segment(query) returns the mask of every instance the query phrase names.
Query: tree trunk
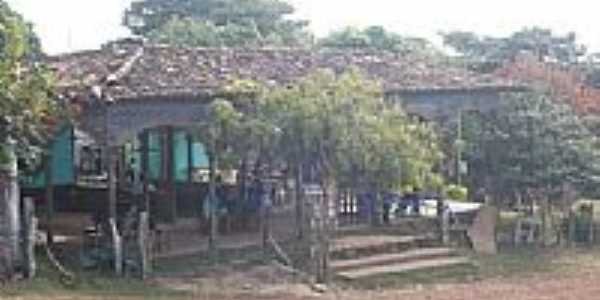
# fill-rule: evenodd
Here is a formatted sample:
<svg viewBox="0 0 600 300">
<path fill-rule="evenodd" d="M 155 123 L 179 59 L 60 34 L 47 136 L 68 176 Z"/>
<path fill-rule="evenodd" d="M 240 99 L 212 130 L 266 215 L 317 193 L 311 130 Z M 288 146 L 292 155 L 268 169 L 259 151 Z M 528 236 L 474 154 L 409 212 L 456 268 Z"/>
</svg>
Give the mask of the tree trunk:
<svg viewBox="0 0 600 300">
<path fill-rule="evenodd" d="M 371 225 L 376 226 L 381 226 L 383 222 L 383 215 L 382 211 L 383 205 L 381 200 L 381 196 L 380 191 L 376 190 L 372 192 L 373 197 L 372 200 L 372 210 Z"/>
<path fill-rule="evenodd" d="M 302 164 L 298 163 L 295 167 L 294 173 L 295 185 L 294 183 L 295 189 L 295 200 L 296 218 L 297 236 L 300 241 L 305 237 L 304 226 L 305 219 L 304 212 L 304 194 L 302 190 Z"/>
</svg>

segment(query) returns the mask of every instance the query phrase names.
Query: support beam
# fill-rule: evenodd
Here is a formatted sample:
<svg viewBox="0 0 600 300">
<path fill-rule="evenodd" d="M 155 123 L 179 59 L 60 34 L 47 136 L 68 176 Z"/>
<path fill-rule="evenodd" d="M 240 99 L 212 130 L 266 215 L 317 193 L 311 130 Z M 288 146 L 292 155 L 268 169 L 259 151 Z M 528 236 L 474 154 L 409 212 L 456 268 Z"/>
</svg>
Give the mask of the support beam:
<svg viewBox="0 0 600 300">
<path fill-rule="evenodd" d="M 297 236 L 299 240 L 304 239 L 305 235 L 304 229 L 305 225 L 304 202 L 304 197 L 302 185 L 303 185 L 302 178 L 302 164 L 298 163 L 294 171 L 295 184 L 295 194 L 296 222 Z"/>
<path fill-rule="evenodd" d="M 2 237 L 8 244 L 9 252 L 3 254 L 7 265 L 3 266 L 8 271 L 8 275 L 13 276 L 21 258 L 21 249 L 19 244 L 20 222 L 20 199 L 18 182 L 17 177 L 18 175 L 17 160 L 15 152 L 15 142 L 8 138 L 5 150 L 8 155 L 8 163 L 0 168 L 0 174 L 0 201 L 2 212 L 4 213 L 2 223 Z"/>
<path fill-rule="evenodd" d="M 169 220 L 176 223 L 177 217 L 177 207 L 175 183 L 174 164 L 174 128 L 169 126 L 162 128 L 162 141 L 161 145 L 162 151 L 161 150 L 162 158 L 162 189 L 166 197 L 167 205 L 169 213 Z"/>
<path fill-rule="evenodd" d="M 114 147 L 110 147 L 107 151 L 108 151 L 107 155 L 108 161 L 107 159 L 108 191 L 108 211 L 109 219 L 117 220 L 117 169 L 118 159 L 117 157 L 118 153 L 118 149 Z"/>
<path fill-rule="evenodd" d="M 149 234 L 149 227 L 148 212 L 141 212 L 139 215 L 138 230 L 137 234 L 138 240 L 137 239 L 140 256 L 140 271 L 142 280 L 146 280 L 149 272 L 150 267 L 148 254 L 149 252 L 148 238 Z"/>
<path fill-rule="evenodd" d="M 210 231 L 209 238 L 209 251 L 213 254 L 215 254 L 217 249 L 218 225 L 218 219 L 217 206 L 218 204 L 216 192 L 216 173 L 218 161 L 217 155 L 215 153 L 214 149 L 208 154 L 209 162 L 209 206 Z"/>
<path fill-rule="evenodd" d="M 455 156 L 456 162 L 455 170 L 456 174 L 456 182 L 457 186 L 461 186 L 462 182 L 462 176 L 461 172 L 462 166 L 462 150 L 463 152 L 462 145 L 462 111 L 458 110 L 457 121 L 457 138 L 455 143 L 456 153 L 456 158 Z"/>
<path fill-rule="evenodd" d="M 37 227 L 38 221 L 35 215 L 35 208 L 33 199 L 29 197 L 26 197 L 23 202 L 24 218 L 23 222 L 24 228 L 24 257 L 23 262 L 25 277 L 31 279 L 35 277 L 37 269 L 35 254 L 35 246 L 37 231 Z"/>
<path fill-rule="evenodd" d="M 143 196 L 142 211 L 146 212 L 150 212 L 150 203 L 149 184 L 150 180 L 149 161 L 149 132 L 145 129 L 140 136 L 141 144 L 141 173 L 143 189 Z"/>
<path fill-rule="evenodd" d="M 188 183 L 192 183 L 193 181 L 193 171 L 194 171 L 193 167 L 194 167 L 193 163 L 194 151 L 193 142 L 193 138 L 191 134 L 187 134 L 186 136 L 187 144 L 187 175 Z"/>
</svg>

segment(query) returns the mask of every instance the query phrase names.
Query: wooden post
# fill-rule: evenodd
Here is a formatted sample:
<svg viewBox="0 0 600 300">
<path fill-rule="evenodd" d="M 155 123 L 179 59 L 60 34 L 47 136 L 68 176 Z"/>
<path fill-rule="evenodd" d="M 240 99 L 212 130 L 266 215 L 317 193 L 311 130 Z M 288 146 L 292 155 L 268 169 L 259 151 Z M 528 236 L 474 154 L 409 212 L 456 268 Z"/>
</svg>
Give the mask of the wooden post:
<svg viewBox="0 0 600 300">
<path fill-rule="evenodd" d="M 305 220 L 304 211 L 304 195 L 302 187 L 302 164 L 298 163 L 296 167 L 294 176 L 295 180 L 295 198 L 296 218 L 297 236 L 300 241 L 305 237 L 304 230 L 304 218 Z"/>
<path fill-rule="evenodd" d="M 113 245 L 114 264 L 115 272 L 120 277 L 123 273 L 123 255 L 122 240 L 119 234 L 116 223 L 115 219 L 111 218 L 109 220 L 109 224 L 111 232 Z"/>
<path fill-rule="evenodd" d="M 444 245 L 450 245 L 450 213 L 451 213 L 449 209 L 442 211 L 441 221 L 442 241 L 443 246 Z"/>
<path fill-rule="evenodd" d="M 461 174 L 462 152 L 462 112 L 463 111 L 459 110 L 457 116 L 457 129 L 456 152 L 456 158 L 455 156 L 456 162 L 455 170 L 456 172 L 456 182 L 457 186 L 461 186 L 462 182 Z"/>
<path fill-rule="evenodd" d="M 117 155 L 118 155 L 117 148 L 113 147 L 108 147 L 108 162 L 107 166 L 108 170 L 108 185 L 109 217 L 109 223 L 112 239 L 115 272 L 118 276 L 122 275 L 122 244 L 117 225 L 117 162 L 118 164 Z"/>
<path fill-rule="evenodd" d="M 142 211 L 149 212 L 150 210 L 150 205 L 149 184 L 150 180 L 149 161 L 149 132 L 146 130 L 144 130 L 141 135 L 141 168 L 143 191 L 143 196 Z"/>
<path fill-rule="evenodd" d="M 174 165 L 174 128 L 169 126 L 165 128 L 165 141 L 163 144 L 163 155 L 164 159 L 163 163 L 165 180 L 165 186 L 170 207 L 170 217 L 173 222 L 177 222 L 177 202 L 175 182 Z"/>
<path fill-rule="evenodd" d="M 517 221 L 516 226 L 515 224 L 514 239 L 514 244 L 515 246 L 519 246 L 521 244 L 522 236 L 523 236 L 522 229 L 522 224 L 523 222 L 521 216 Z"/>
<path fill-rule="evenodd" d="M 310 245 L 310 255 L 314 270 L 316 281 L 320 283 L 326 283 L 328 280 L 329 250 L 328 219 L 328 212 L 329 208 L 324 191 L 320 186 L 317 185 L 303 186 L 307 209 L 309 214 L 308 223 L 310 229 L 309 233 L 310 237 L 309 241 Z"/>
<path fill-rule="evenodd" d="M 138 229 L 137 235 L 138 239 L 138 245 L 140 256 L 140 263 L 141 279 L 144 280 L 146 279 L 149 272 L 149 267 L 150 265 L 148 259 L 149 248 L 148 241 L 149 232 L 148 221 L 148 212 L 141 212 L 139 216 Z"/>
<path fill-rule="evenodd" d="M 193 142 L 193 138 L 191 134 L 187 134 L 186 136 L 187 142 L 187 167 L 188 165 L 187 171 L 188 183 L 192 183 L 193 181 L 193 175 L 194 171 L 193 166 L 194 151 Z"/>
<path fill-rule="evenodd" d="M 6 270 L 10 276 L 14 275 L 15 270 L 21 259 L 21 249 L 19 244 L 20 222 L 20 199 L 18 182 L 17 175 L 18 177 L 17 159 L 15 151 L 15 142 L 11 139 L 7 139 L 7 146 L 5 150 L 8 157 L 8 163 L 0 171 L 0 175 L 6 178 L 0 178 L 0 203 L 4 212 L 3 221 L 5 227 L 2 233 L 4 238 L 8 245 L 8 253 L 5 253 L 6 266 Z"/>
<path fill-rule="evenodd" d="M 546 203 L 547 203 L 546 199 L 542 199 L 541 202 L 541 222 L 540 239 L 539 244 L 540 242 L 542 247 L 546 247 L 547 229 L 547 208 Z"/>
<path fill-rule="evenodd" d="M 218 161 L 217 156 L 213 148 L 208 154 L 209 162 L 209 215 L 210 223 L 209 246 L 209 251 L 214 254 L 217 249 L 217 245 L 216 245 L 218 233 L 218 219 L 217 206 L 218 204 L 216 192 L 216 172 Z"/>
<path fill-rule="evenodd" d="M 30 197 L 26 197 L 23 204 L 24 212 L 24 250 L 24 269 L 26 278 L 31 279 L 35 277 L 37 268 L 35 256 L 35 246 L 37 227 L 37 218 L 35 217 L 35 213 L 34 202 Z"/>
<path fill-rule="evenodd" d="M 568 224 L 568 229 L 567 242 L 569 247 L 573 247 L 576 243 L 575 244 L 576 232 L 576 218 L 575 214 L 572 209 L 569 209 Z"/>
<path fill-rule="evenodd" d="M 260 223 L 262 243 L 263 250 L 267 250 L 269 246 L 270 226 L 270 219 L 269 221 L 270 216 L 269 207 L 266 206 L 269 205 L 265 202 L 268 202 L 267 198 L 270 197 L 269 192 L 269 185 L 265 184 L 262 186 L 265 190 L 263 196 L 264 198 L 261 204 L 260 211 Z"/>
<path fill-rule="evenodd" d="M 108 192 L 109 218 L 110 218 L 116 221 L 117 219 L 117 167 L 118 161 L 117 157 L 118 153 L 117 148 L 113 147 L 109 147 L 107 156 L 108 158 L 107 166 L 108 170 Z"/>
<path fill-rule="evenodd" d="M 45 157 L 44 167 L 45 175 L 45 197 L 46 219 L 46 232 L 47 244 L 51 247 L 54 243 L 54 234 L 52 225 L 54 212 L 54 186 L 53 182 L 54 180 L 53 175 L 52 160 L 52 155 L 48 153 Z"/>
</svg>

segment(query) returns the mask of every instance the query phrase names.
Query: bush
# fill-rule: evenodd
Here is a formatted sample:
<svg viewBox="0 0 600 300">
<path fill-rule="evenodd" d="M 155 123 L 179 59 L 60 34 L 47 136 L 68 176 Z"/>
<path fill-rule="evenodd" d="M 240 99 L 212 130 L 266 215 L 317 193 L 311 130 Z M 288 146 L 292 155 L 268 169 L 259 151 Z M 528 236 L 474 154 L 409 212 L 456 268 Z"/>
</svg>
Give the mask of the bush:
<svg viewBox="0 0 600 300">
<path fill-rule="evenodd" d="M 445 193 L 449 199 L 457 201 L 467 201 L 468 195 L 468 190 L 466 187 L 454 185 L 450 185 L 446 187 L 446 191 Z"/>
</svg>

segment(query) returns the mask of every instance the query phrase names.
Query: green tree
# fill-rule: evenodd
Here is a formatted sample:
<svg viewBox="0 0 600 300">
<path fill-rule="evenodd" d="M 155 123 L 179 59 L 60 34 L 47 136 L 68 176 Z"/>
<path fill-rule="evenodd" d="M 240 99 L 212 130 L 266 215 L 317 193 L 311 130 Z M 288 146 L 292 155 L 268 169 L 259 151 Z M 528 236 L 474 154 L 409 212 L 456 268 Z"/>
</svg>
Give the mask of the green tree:
<svg viewBox="0 0 600 300">
<path fill-rule="evenodd" d="M 53 76 L 41 64 L 33 62 L 32 58 L 37 57 L 40 50 L 38 41 L 31 30 L 31 26 L 25 23 L 22 18 L 9 8 L 4 2 L 0 2 L 0 127 L 1 145 L 5 146 L 9 139 L 16 141 L 18 155 L 22 163 L 22 167 L 33 167 L 39 159 L 39 155 L 47 139 L 49 126 L 56 117 L 59 111 L 53 96 Z M 0 157 L 6 158 L 4 151 L 0 151 Z"/>
<path fill-rule="evenodd" d="M 371 26 L 362 30 L 354 27 L 347 27 L 341 30 L 333 32 L 319 41 L 319 46 L 324 48 L 343 49 L 369 49 L 384 50 L 396 52 L 437 54 L 437 51 L 431 43 L 425 39 L 410 37 L 406 37 L 396 33 L 387 30 L 380 26 Z"/>
<path fill-rule="evenodd" d="M 567 64 L 575 63 L 579 57 L 583 56 L 586 52 L 586 48 L 578 43 L 575 33 L 570 33 L 563 36 L 555 34 L 552 30 L 536 27 L 532 27 L 523 29 L 514 33 L 507 37 L 499 37 L 481 36 L 471 32 L 457 31 L 441 33 L 444 43 L 466 57 L 480 61 L 501 63 L 513 59 L 522 52 L 529 52 L 539 57 L 540 60 L 549 60 Z"/>
<path fill-rule="evenodd" d="M 381 86 L 375 82 L 368 80 L 357 71 L 348 72 L 338 76 L 330 72 L 324 71 L 308 76 L 290 88 L 282 88 L 269 91 L 266 95 L 267 117 L 281 132 L 279 143 L 274 145 L 284 160 L 315 170 L 318 177 L 311 179 L 325 186 L 330 185 L 352 187 L 366 191 L 398 190 L 404 183 L 424 187 L 439 183 L 440 177 L 433 171 L 442 158 L 434 130 L 430 126 L 413 119 L 396 107 L 392 107 L 385 102 Z"/>
<path fill-rule="evenodd" d="M 306 28 L 308 23 L 304 21 L 293 20 L 289 17 L 294 13 L 294 8 L 287 3 L 277 0 L 146 0 L 139 2 L 134 2 L 125 14 L 124 23 L 134 34 L 146 37 L 155 42 L 194 46 L 224 46 L 228 47 L 251 46 L 305 46 L 311 44 L 312 38 Z"/>
<path fill-rule="evenodd" d="M 591 132 L 586 124 L 573 110 L 570 106 L 543 93 L 525 93 L 507 97 L 502 108 L 494 113 L 483 115 L 472 115 L 464 121 L 465 158 L 471 166 L 470 183 L 476 187 L 486 187 L 487 191 L 495 194 L 500 198 L 508 198 L 514 195 L 527 197 L 528 191 L 534 190 L 547 197 L 552 197 L 566 184 L 576 187 L 579 192 L 587 192 L 597 184 L 600 162 L 598 138 Z"/>
</svg>

